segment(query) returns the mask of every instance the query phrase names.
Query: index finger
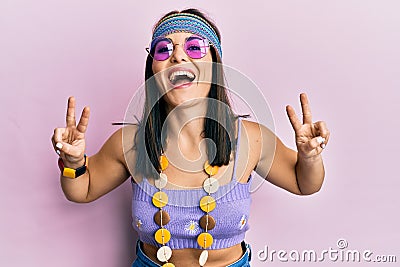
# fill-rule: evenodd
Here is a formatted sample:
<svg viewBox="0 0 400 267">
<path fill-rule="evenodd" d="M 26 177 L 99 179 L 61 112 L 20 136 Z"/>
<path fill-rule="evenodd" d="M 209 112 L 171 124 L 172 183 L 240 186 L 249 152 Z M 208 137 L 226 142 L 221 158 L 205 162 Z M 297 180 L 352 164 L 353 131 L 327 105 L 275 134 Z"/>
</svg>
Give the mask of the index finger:
<svg viewBox="0 0 400 267">
<path fill-rule="evenodd" d="M 68 99 L 67 113 L 66 116 L 66 126 L 69 127 L 73 126 L 74 127 L 76 126 L 75 111 L 75 98 L 72 96 L 71 95 Z"/>
<path fill-rule="evenodd" d="M 85 107 L 82 112 L 80 120 L 77 126 L 77 130 L 83 133 L 85 133 L 87 128 L 89 119 L 90 111 L 89 107 Z"/>
<path fill-rule="evenodd" d="M 303 117 L 303 124 L 311 124 L 312 122 L 312 116 L 308 100 L 307 96 L 305 93 L 301 93 L 300 95 L 300 99 L 302 111 Z"/>
<path fill-rule="evenodd" d="M 296 133 L 301 127 L 301 123 L 297 117 L 295 112 L 293 108 L 289 105 L 287 105 L 286 108 L 287 114 L 289 119 L 292 126 Z"/>
</svg>

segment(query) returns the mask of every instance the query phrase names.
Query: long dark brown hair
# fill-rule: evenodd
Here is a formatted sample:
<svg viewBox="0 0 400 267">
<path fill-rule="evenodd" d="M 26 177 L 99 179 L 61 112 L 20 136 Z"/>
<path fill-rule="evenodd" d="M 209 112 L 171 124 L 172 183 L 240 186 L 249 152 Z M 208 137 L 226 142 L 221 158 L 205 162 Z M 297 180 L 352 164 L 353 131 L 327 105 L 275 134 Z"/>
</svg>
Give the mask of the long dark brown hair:
<svg viewBox="0 0 400 267">
<path fill-rule="evenodd" d="M 204 122 L 204 128 L 202 132 L 202 137 L 211 139 L 215 145 L 210 142 L 206 143 L 208 159 L 212 166 L 220 166 L 229 164 L 230 156 L 231 152 L 235 150 L 235 121 L 237 117 L 232 110 L 225 86 L 225 81 L 221 58 L 213 46 L 210 46 L 212 61 L 220 64 L 212 64 L 212 84 L 207 98 L 218 100 L 216 101 L 208 101 L 207 113 Z M 152 65 L 153 59 L 149 54 L 146 61 L 145 74 L 146 85 L 145 83 L 145 102 L 142 120 L 139 122 L 138 129 L 135 139 L 136 159 L 135 174 L 140 174 L 146 177 L 157 177 L 160 170 L 159 158 L 162 153 L 165 146 L 165 141 L 162 135 L 162 128 L 168 114 L 166 109 L 167 105 L 160 92 L 153 76 Z M 214 30 L 221 42 L 220 32 L 213 22 L 208 19 L 202 12 L 196 9 L 186 9 L 181 11 L 172 11 L 163 16 L 156 25 L 164 18 L 170 15 L 180 13 L 188 13 L 196 15 L 207 21 Z"/>
</svg>

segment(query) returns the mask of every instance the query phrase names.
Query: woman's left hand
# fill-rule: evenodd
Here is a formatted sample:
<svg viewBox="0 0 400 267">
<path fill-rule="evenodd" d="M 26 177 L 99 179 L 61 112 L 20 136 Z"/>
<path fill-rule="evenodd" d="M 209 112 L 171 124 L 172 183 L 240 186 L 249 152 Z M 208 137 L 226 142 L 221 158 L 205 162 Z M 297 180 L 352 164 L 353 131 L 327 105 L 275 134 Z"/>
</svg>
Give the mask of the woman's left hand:
<svg viewBox="0 0 400 267">
<path fill-rule="evenodd" d="M 295 132 L 295 136 L 297 148 L 299 155 L 305 159 L 310 159 L 320 154 L 328 143 L 330 133 L 324 121 L 312 122 L 312 116 L 307 96 L 304 92 L 300 96 L 301 107 L 302 107 L 303 122 L 301 123 L 296 114 L 294 110 L 290 105 L 286 106 L 286 111 L 292 126 Z"/>
</svg>

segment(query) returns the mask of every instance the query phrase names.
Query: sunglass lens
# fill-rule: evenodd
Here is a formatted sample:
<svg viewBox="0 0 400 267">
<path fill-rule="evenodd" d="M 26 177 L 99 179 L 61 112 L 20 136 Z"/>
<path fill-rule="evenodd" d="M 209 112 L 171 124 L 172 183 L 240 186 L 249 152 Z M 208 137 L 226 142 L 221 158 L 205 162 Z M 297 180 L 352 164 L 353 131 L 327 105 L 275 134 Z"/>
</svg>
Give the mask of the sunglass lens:
<svg viewBox="0 0 400 267">
<path fill-rule="evenodd" d="M 153 56 L 155 60 L 161 61 L 165 60 L 169 58 L 173 51 L 173 45 L 169 39 L 161 39 L 154 45 L 153 52 Z"/>
<path fill-rule="evenodd" d="M 209 46 L 208 40 L 196 36 L 192 36 L 187 39 L 185 45 L 185 50 L 187 54 L 187 55 L 194 59 L 199 59 L 205 56 L 207 53 Z"/>
</svg>

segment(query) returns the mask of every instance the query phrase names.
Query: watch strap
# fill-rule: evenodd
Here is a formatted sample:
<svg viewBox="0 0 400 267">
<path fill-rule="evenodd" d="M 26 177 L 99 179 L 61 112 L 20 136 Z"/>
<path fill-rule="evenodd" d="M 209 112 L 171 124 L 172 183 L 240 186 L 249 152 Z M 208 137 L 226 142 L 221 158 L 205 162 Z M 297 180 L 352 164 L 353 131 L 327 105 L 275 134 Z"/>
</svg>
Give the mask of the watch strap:
<svg viewBox="0 0 400 267">
<path fill-rule="evenodd" d="M 78 177 L 82 175 L 86 172 L 88 159 L 85 153 L 84 158 L 85 162 L 84 165 L 76 169 L 70 168 L 64 166 L 64 163 L 61 157 L 58 160 L 58 164 L 61 172 L 64 177 L 67 177 L 73 179 Z"/>
</svg>

